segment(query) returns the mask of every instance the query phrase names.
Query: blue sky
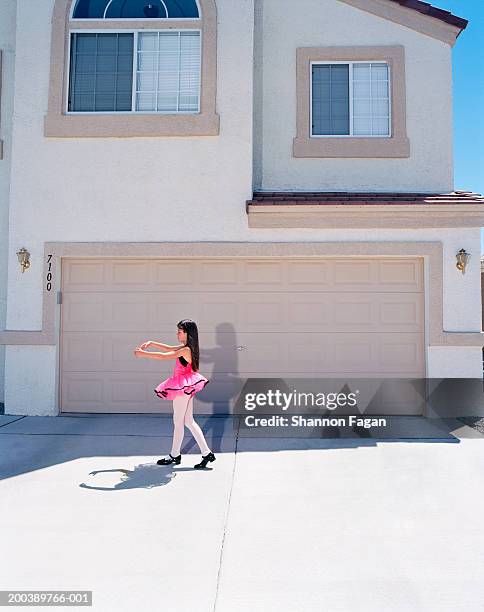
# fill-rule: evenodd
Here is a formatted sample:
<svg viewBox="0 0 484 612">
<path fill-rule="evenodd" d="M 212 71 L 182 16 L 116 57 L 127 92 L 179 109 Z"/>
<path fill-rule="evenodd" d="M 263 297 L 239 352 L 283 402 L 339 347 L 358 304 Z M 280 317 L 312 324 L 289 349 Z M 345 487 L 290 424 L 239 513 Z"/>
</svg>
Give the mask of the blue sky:
<svg viewBox="0 0 484 612">
<path fill-rule="evenodd" d="M 459 36 L 452 50 L 453 58 L 453 106 L 454 128 L 454 188 L 476 192 L 484 194 L 484 120 L 482 115 L 484 108 L 484 2 L 480 0 L 426 0 L 432 5 L 450 12 L 469 21 L 469 23 Z M 481 230 L 481 252 L 484 253 L 484 231 Z"/>
</svg>

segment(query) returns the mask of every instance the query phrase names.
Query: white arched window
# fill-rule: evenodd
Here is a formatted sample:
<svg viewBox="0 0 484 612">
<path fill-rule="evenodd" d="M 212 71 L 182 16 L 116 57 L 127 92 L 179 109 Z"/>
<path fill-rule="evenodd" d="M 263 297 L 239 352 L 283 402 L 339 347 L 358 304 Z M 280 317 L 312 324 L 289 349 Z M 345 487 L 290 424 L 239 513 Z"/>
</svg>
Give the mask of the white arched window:
<svg viewBox="0 0 484 612">
<path fill-rule="evenodd" d="M 216 79 L 216 13 L 215 0 L 56 0 L 54 11 L 49 108 L 45 123 L 45 136 L 112 136 L 203 135 L 218 134 L 219 122 L 215 109 Z M 65 67 L 61 91 L 59 75 L 61 64 Z"/>
<path fill-rule="evenodd" d="M 103 19 L 134 18 L 197 18 L 200 16 L 198 6 L 196 0 L 153 0 L 149 2 L 145 0 L 78 0 L 73 9 L 72 17 L 76 19 L 82 19 L 99 18 Z"/>
</svg>

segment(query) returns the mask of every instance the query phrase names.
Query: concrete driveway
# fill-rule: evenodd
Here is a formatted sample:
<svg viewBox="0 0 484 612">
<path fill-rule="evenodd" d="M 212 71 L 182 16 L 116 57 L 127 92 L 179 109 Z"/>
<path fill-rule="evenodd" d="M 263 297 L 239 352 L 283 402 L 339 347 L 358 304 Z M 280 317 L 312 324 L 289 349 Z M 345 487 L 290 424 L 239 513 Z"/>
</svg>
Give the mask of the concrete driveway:
<svg viewBox="0 0 484 612">
<path fill-rule="evenodd" d="M 21 417 L 0 415 L 0 494 L 2 562 L 0 590 L 92 590 L 95 612 L 310 612 L 314 611 L 423 612 L 471 612 L 484 609 L 484 436 L 457 421 L 437 425 L 418 417 L 402 417 L 399 437 L 386 441 L 367 439 L 246 438 L 238 436 L 229 417 L 196 417 L 218 459 L 205 472 L 192 469 L 201 454 L 187 429 L 181 466 L 156 466 L 156 460 L 171 449 L 172 418 L 152 415 L 76 415 L 53 417 Z M 59 605 L 58 610 L 77 609 Z"/>
</svg>

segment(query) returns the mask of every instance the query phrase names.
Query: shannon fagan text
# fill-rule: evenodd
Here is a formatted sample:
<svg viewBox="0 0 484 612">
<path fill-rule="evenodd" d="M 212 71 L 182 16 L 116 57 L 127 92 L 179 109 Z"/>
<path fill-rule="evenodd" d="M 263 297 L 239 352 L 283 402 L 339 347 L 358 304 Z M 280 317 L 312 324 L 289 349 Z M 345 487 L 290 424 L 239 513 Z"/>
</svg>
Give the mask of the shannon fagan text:
<svg viewBox="0 0 484 612">
<path fill-rule="evenodd" d="M 353 426 L 366 428 L 375 427 L 384 427 L 387 425 L 386 418 L 366 417 L 360 417 L 352 415 L 345 417 L 305 417 L 298 415 L 294 415 L 291 417 L 285 417 L 276 415 L 266 418 L 249 415 L 244 418 L 244 426 L 251 427 L 340 427 Z"/>
</svg>

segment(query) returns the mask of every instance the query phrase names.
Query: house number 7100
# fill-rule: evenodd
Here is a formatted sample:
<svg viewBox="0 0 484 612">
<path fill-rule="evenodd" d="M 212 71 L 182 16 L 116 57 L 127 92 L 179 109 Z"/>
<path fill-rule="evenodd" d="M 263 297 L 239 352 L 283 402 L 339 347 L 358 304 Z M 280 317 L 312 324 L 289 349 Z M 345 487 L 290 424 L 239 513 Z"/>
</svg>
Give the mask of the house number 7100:
<svg viewBox="0 0 484 612">
<path fill-rule="evenodd" d="M 47 279 L 47 283 L 46 287 L 47 291 L 51 291 L 52 287 L 52 278 L 53 276 L 51 271 L 52 265 L 51 261 L 52 257 L 52 254 L 49 254 L 48 257 L 47 261 L 48 265 Z"/>
</svg>

